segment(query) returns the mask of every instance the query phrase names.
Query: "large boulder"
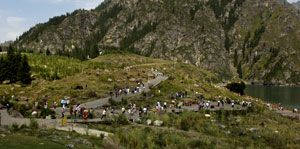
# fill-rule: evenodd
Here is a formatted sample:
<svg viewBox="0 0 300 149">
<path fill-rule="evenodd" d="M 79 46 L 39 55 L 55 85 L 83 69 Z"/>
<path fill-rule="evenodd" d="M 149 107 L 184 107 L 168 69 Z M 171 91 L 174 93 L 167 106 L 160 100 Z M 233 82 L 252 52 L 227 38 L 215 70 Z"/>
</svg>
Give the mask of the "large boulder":
<svg viewBox="0 0 300 149">
<path fill-rule="evenodd" d="M 152 123 L 152 122 L 149 118 L 146 122 L 147 125 L 151 125 Z"/>
<path fill-rule="evenodd" d="M 162 126 L 163 125 L 163 121 L 157 120 L 155 120 L 153 124 L 156 126 Z"/>
<path fill-rule="evenodd" d="M 24 118 L 22 114 L 19 112 L 15 110 L 10 110 L 10 115 L 15 118 Z"/>
</svg>

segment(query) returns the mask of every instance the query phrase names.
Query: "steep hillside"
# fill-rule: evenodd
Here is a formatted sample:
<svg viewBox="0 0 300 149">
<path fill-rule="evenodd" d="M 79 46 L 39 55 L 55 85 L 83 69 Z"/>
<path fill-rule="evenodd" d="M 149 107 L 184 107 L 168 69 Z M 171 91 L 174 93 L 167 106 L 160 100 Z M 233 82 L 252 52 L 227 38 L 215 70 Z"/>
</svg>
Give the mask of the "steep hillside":
<svg viewBox="0 0 300 149">
<path fill-rule="evenodd" d="M 300 79 L 299 75 L 300 71 L 299 45 L 300 33 L 300 16 L 295 8 L 291 6 L 276 0 L 190 0 L 183 1 L 179 0 L 151 0 L 147 1 L 137 0 L 105 0 L 101 5 L 94 10 L 89 11 L 83 10 L 79 10 L 67 15 L 54 18 L 44 24 L 40 24 L 30 30 L 21 36 L 15 43 L 19 48 L 31 49 L 37 51 L 46 51 L 47 48 L 54 53 L 60 51 L 69 51 L 77 47 L 84 49 L 84 51 L 88 51 L 94 47 L 112 46 L 146 56 L 161 58 L 174 61 L 180 61 L 192 64 L 215 73 L 225 80 L 230 80 L 239 77 L 249 81 L 261 83 L 300 84 Z"/>
</svg>

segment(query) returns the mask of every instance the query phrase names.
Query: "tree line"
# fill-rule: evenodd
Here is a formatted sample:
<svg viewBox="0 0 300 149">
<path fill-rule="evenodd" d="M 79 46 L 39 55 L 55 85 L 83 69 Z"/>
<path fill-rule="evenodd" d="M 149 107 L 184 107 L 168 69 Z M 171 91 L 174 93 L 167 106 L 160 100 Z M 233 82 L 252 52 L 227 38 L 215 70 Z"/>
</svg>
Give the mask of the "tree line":
<svg viewBox="0 0 300 149">
<path fill-rule="evenodd" d="M 20 82 L 24 84 L 30 84 L 32 80 L 30 71 L 31 69 L 28 63 L 28 60 L 26 55 L 22 55 L 21 53 L 16 51 L 12 46 L 9 46 L 8 50 L 7 48 L 7 55 L 2 55 L 0 58 L 0 84 L 4 83 L 2 82 L 8 79 L 9 83 L 13 83 Z"/>
</svg>

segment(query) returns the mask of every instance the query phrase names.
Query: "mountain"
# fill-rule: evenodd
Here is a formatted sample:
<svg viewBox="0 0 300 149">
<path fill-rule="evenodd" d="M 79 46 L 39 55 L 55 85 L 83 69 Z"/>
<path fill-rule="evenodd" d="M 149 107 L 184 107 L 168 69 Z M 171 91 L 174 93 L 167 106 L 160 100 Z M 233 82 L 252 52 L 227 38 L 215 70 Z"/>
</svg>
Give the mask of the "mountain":
<svg viewBox="0 0 300 149">
<path fill-rule="evenodd" d="M 295 6 L 298 8 L 300 8 L 300 1 L 298 1 L 291 4 Z"/>
<path fill-rule="evenodd" d="M 293 7 L 284 3 L 273 0 L 179 0 L 106 0 L 94 10 L 78 10 L 72 13 L 52 18 L 49 22 L 37 25 L 26 32 L 14 43 L 16 47 L 45 52 L 48 48 L 53 54 L 62 51 L 70 51 L 78 47 L 86 51 L 95 46 L 102 47 L 115 47 L 128 50 L 141 55 L 194 64 L 199 67 L 208 70 L 217 74 L 225 80 L 231 80 L 239 77 L 247 81 L 259 83 L 300 84 L 300 17 L 298 11 Z"/>
</svg>

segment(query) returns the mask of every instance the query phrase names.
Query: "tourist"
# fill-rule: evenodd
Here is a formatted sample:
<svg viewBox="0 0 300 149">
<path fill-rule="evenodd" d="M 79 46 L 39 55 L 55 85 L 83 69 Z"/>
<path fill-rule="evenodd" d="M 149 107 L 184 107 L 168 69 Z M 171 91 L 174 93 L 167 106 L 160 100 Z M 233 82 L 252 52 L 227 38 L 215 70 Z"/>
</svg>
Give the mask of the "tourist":
<svg viewBox="0 0 300 149">
<path fill-rule="evenodd" d="M 46 100 L 44 107 L 46 110 L 48 106 L 48 102 Z"/>
<path fill-rule="evenodd" d="M 111 115 L 114 116 L 114 109 L 112 107 L 111 111 Z"/>
<path fill-rule="evenodd" d="M 142 107 L 140 107 L 139 110 L 139 116 L 140 118 L 143 112 Z"/>
<path fill-rule="evenodd" d="M 64 118 L 65 114 L 64 115 L 65 111 L 65 108 L 62 108 L 62 112 L 61 115 L 62 113 L 62 118 Z"/>
<path fill-rule="evenodd" d="M 104 109 L 102 115 L 101 120 L 105 117 L 106 119 L 106 109 Z"/>
<path fill-rule="evenodd" d="M 167 109 L 167 104 L 168 103 L 164 102 L 164 109 Z"/>
<path fill-rule="evenodd" d="M 126 113 L 125 112 L 125 108 L 123 106 L 121 112 L 122 110 L 122 114 Z"/>
<path fill-rule="evenodd" d="M 83 119 L 86 120 L 87 120 L 88 116 L 88 111 L 89 110 L 85 109 L 83 111 Z"/>
<path fill-rule="evenodd" d="M 70 114 L 72 117 L 73 113 L 73 106 L 71 106 L 70 109 Z"/>
<path fill-rule="evenodd" d="M 56 109 L 57 105 L 57 103 L 55 101 L 53 104 L 53 108 Z"/>
<path fill-rule="evenodd" d="M 93 110 L 94 109 L 90 108 L 88 113 L 89 117 L 88 115 L 89 119 L 93 119 Z"/>
<path fill-rule="evenodd" d="M 298 111 L 297 107 L 296 109 L 295 107 L 293 110 L 293 113 L 297 113 Z"/>
<path fill-rule="evenodd" d="M 146 114 L 147 114 L 147 108 L 145 106 L 143 109 L 143 113 Z"/>
<path fill-rule="evenodd" d="M 232 108 L 234 108 L 234 102 L 232 102 Z"/>
<path fill-rule="evenodd" d="M 220 100 L 218 100 L 218 107 L 220 107 Z"/>
<path fill-rule="evenodd" d="M 6 109 L 7 107 L 7 113 L 9 113 L 10 107 L 10 105 L 8 103 Z"/>
</svg>

